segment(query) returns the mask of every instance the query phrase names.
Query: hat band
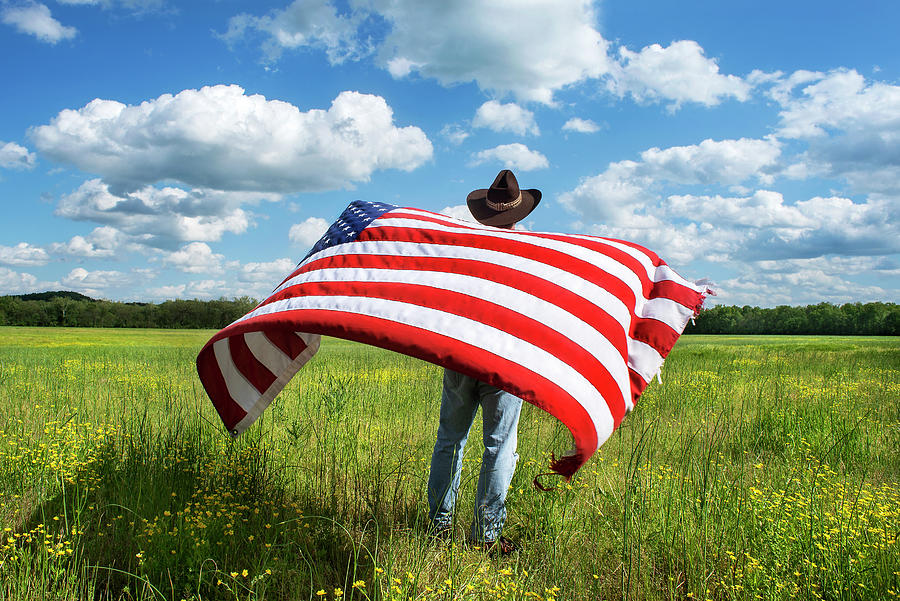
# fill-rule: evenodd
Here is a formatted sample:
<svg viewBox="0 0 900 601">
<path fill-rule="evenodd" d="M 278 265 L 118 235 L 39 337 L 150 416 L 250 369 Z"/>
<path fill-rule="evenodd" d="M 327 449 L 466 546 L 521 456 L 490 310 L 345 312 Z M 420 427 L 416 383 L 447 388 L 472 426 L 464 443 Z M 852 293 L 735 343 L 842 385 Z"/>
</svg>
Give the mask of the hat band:
<svg viewBox="0 0 900 601">
<path fill-rule="evenodd" d="M 504 211 L 515 207 L 521 204 L 522 198 L 522 194 L 520 190 L 518 197 L 510 201 L 504 202 L 496 202 L 489 200 L 491 199 L 486 198 L 486 203 L 489 208 L 495 211 Z"/>
</svg>

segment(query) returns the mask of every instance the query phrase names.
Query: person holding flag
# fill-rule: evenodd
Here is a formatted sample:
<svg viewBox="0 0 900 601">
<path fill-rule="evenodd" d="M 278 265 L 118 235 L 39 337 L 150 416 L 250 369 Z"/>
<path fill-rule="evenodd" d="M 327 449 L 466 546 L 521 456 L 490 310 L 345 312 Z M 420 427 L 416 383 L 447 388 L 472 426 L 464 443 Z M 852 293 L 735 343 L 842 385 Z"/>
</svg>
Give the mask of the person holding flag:
<svg viewBox="0 0 900 601">
<path fill-rule="evenodd" d="M 464 448 L 478 408 L 482 410 L 484 452 L 477 486 L 475 511 L 468 539 L 492 553 L 496 550 L 505 555 L 517 550 L 515 543 L 501 534 L 507 516 L 506 497 L 517 463 L 517 428 L 523 400 L 515 395 L 463 373 L 444 368 L 439 425 L 432 457 L 428 486 L 429 517 L 432 533 L 441 539 L 450 533 L 460 480 Z M 468 208 L 477 221 L 484 225 L 510 229 L 532 212 L 541 199 L 541 192 L 535 189 L 521 190 L 514 174 L 509 170 L 502 170 L 488 189 L 475 190 L 467 196 Z"/>
</svg>

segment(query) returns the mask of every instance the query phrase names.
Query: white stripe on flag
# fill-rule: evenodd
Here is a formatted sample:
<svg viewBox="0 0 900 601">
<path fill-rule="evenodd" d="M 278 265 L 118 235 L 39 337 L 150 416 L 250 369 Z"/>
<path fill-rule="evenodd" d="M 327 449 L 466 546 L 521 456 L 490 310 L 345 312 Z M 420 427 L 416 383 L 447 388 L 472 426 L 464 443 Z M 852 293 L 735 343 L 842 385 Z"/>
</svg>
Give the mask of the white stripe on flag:
<svg viewBox="0 0 900 601">
<path fill-rule="evenodd" d="M 236 367 L 230 352 L 228 339 L 224 338 L 214 343 L 213 348 L 215 356 L 229 394 L 241 407 L 245 411 L 249 411 L 256 402 L 261 393 L 245 377 Z"/>
<path fill-rule="evenodd" d="M 629 338 L 628 341 L 628 366 L 640 375 L 645 382 L 649 383 L 653 377 L 659 374 L 663 362 L 663 358 L 655 348 L 641 341 Z"/>
<path fill-rule="evenodd" d="M 671 281 L 695 291 L 703 293 L 707 288 L 704 286 L 698 285 L 685 279 L 667 265 L 661 265 L 656 268 L 655 281 L 661 281 L 666 280 Z"/>
<path fill-rule="evenodd" d="M 679 303 L 666 298 L 657 298 L 649 300 L 645 305 L 640 317 L 656 319 L 669 325 L 677 332 L 682 331 L 693 312 Z"/>
<path fill-rule="evenodd" d="M 276 377 L 284 372 L 292 363 L 292 359 L 270 341 L 263 332 L 249 332 L 244 335 L 245 342 L 256 359 L 261 363 Z"/>
</svg>

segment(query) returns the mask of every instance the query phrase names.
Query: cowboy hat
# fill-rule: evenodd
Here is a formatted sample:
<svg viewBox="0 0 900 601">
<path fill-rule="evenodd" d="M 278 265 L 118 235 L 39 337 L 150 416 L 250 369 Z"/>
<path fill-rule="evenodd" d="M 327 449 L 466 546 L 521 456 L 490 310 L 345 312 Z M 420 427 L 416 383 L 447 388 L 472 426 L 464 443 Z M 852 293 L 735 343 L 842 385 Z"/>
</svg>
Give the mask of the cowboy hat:
<svg viewBox="0 0 900 601">
<path fill-rule="evenodd" d="M 535 189 L 521 190 L 514 174 L 509 169 L 503 169 L 497 176 L 489 188 L 475 190 L 467 195 L 467 204 L 470 211 L 477 221 L 485 225 L 502 227 L 511 225 L 525 218 L 538 204 L 542 196 L 540 190 Z"/>
</svg>

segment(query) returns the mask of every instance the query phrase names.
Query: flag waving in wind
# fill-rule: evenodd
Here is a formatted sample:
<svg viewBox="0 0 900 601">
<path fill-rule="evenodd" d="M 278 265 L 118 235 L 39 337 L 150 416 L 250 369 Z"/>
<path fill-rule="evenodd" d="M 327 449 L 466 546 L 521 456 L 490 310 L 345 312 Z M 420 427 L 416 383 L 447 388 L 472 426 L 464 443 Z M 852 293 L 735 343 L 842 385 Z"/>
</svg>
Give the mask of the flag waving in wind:
<svg viewBox="0 0 900 601">
<path fill-rule="evenodd" d="M 465 222 L 427 211 L 358 201 L 352 202 L 292 273 L 255 309 L 214 335 L 196 358 L 200 378 L 226 427 L 235 437 L 249 427 L 302 366 L 317 352 L 321 334 L 354 340 L 410 355 L 469 375 L 510 392 L 559 418 L 573 434 L 575 449 L 552 464 L 552 469 L 568 478 L 584 464 L 621 422 L 660 367 L 688 321 L 701 307 L 707 287 L 684 280 L 653 253 L 633 243 L 597 237 L 509 230 Z"/>
</svg>

